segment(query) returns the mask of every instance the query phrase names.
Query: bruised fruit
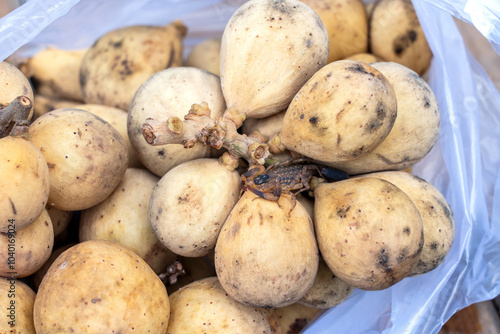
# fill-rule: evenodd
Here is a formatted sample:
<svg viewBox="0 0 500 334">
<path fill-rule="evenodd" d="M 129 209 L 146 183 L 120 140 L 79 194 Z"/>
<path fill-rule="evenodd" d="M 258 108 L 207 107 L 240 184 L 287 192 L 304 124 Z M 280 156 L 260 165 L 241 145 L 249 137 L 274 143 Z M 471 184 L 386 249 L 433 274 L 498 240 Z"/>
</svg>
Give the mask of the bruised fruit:
<svg viewBox="0 0 500 334">
<path fill-rule="evenodd" d="M 396 95 L 391 85 L 381 72 L 369 65 L 358 61 L 346 60 L 340 60 L 327 65 L 317 72 L 300 90 L 290 104 L 286 112 L 280 137 L 283 144 L 290 150 L 294 151 L 316 160 L 328 162 L 348 161 L 367 154 L 375 149 L 388 135 L 396 119 L 397 110 Z"/>
<path fill-rule="evenodd" d="M 400 189 L 390 182 L 375 178 L 366 177 L 345 180 L 333 183 L 320 183 L 315 191 L 315 225 L 318 244 L 322 255 L 328 266 L 336 276 L 349 285 L 364 290 L 380 290 L 390 287 L 408 276 L 419 260 L 424 242 L 423 227 L 419 212 L 409 197 Z"/>
</svg>

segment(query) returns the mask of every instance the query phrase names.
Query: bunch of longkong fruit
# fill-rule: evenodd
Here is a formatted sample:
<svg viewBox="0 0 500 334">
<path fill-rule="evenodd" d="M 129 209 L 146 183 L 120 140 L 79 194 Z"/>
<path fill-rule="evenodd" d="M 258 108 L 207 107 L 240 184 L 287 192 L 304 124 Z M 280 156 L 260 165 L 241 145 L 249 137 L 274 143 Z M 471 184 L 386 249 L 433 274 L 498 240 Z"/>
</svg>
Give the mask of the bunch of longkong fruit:
<svg viewBox="0 0 500 334">
<path fill-rule="evenodd" d="M 354 289 L 381 291 L 408 277 L 425 274 L 443 263 L 454 239 L 454 216 L 443 195 L 431 183 L 411 174 L 411 167 L 429 152 L 439 137 L 440 115 L 434 93 L 422 78 L 433 58 L 410 0 L 381 0 L 369 7 L 358 0 L 249 0 L 231 16 L 220 39 L 207 40 L 187 51 L 183 49 L 188 27 L 178 20 L 166 26 L 130 26 L 105 33 L 86 50 L 46 49 L 19 63 L 5 61 L 0 64 L 0 271 L 1 309 L 15 303 L 14 319 L 2 317 L 0 331 L 26 333 L 296 333 L 322 311 L 346 301 Z"/>
</svg>

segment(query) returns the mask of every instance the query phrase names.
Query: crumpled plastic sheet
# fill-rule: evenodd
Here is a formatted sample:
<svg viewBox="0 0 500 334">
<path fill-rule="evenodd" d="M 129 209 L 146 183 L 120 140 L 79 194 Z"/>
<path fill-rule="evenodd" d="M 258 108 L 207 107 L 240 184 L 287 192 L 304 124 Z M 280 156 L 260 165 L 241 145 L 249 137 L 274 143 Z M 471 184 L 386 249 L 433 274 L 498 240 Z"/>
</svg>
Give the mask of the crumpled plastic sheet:
<svg viewBox="0 0 500 334">
<path fill-rule="evenodd" d="M 407 278 L 390 288 L 380 291 L 356 291 L 343 303 L 326 311 L 302 332 L 309 334 L 344 333 L 436 333 L 455 312 L 473 303 L 491 299 L 500 294 L 500 134 L 500 94 L 479 64 L 469 53 L 455 24 L 452 15 L 475 25 L 499 53 L 500 32 L 499 23 L 500 3 L 486 0 L 412 0 L 434 56 L 429 73 L 428 80 L 437 98 L 441 114 L 440 137 L 431 152 L 413 168 L 414 173 L 432 183 L 443 193 L 454 213 L 456 232 L 454 243 L 445 261 L 436 269 L 424 275 Z M 39 49 L 50 45 L 70 49 L 82 48 L 90 45 L 102 34 L 112 29 L 133 24 L 166 24 L 175 19 L 181 19 L 190 28 L 186 41 L 187 50 L 206 37 L 219 37 L 230 15 L 245 1 L 241 0 L 167 0 L 163 1 L 153 0 L 138 1 L 128 0 L 31 0 L 0 20 L 0 55 L 1 61 L 15 51 L 21 57 L 27 57 Z"/>
</svg>

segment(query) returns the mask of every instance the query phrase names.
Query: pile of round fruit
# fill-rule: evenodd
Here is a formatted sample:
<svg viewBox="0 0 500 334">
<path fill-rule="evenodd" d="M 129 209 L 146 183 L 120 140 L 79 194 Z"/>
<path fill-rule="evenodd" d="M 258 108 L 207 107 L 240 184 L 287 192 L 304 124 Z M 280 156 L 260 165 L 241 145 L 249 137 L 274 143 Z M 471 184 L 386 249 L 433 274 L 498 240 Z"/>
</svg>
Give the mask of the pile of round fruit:
<svg viewBox="0 0 500 334">
<path fill-rule="evenodd" d="M 454 239 L 453 213 L 443 196 L 433 185 L 411 173 L 411 167 L 429 153 L 439 136 L 440 116 L 435 96 L 423 77 L 432 57 L 410 0 L 379 0 L 374 7 L 352 0 L 251 0 L 243 3 L 230 19 L 220 39 L 209 39 L 193 48 L 183 61 L 183 43 L 188 27 L 178 20 L 166 26 L 131 26 L 106 33 L 86 50 L 45 49 L 21 64 L 0 63 L 0 159 L 0 266 L 2 307 L 15 306 L 0 324 L 1 330 L 35 333 L 288 333 L 298 331 L 320 311 L 344 302 L 354 289 L 383 290 L 410 276 L 426 274 L 444 261 Z"/>
</svg>

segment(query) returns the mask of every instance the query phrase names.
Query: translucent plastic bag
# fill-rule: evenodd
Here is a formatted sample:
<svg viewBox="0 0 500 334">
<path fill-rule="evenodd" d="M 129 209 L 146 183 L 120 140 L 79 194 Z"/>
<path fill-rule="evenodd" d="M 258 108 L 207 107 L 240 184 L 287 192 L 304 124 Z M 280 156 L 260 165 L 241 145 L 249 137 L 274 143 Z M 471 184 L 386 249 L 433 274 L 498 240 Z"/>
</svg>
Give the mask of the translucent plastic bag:
<svg viewBox="0 0 500 334">
<path fill-rule="evenodd" d="M 494 298 L 500 294 L 500 145 L 500 95 L 484 71 L 467 51 L 453 20 L 452 14 L 475 25 L 499 52 L 500 32 L 499 23 L 500 5 L 491 1 L 412 0 L 434 56 L 429 73 L 429 83 L 437 97 L 441 114 L 441 130 L 439 140 L 431 152 L 414 167 L 414 173 L 433 183 L 445 196 L 453 211 L 456 225 L 455 241 L 445 261 L 434 271 L 418 277 L 407 278 L 389 289 L 370 292 L 357 290 L 343 303 L 327 311 L 307 328 L 303 333 L 436 333 L 454 312 L 473 303 Z M 243 0 L 209 1 L 195 0 L 145 1 L 121 0 L 31 0 L 0 21 L 1 61 L 21 46 L 17 53 L 21 57 L 28 56 L 40 48 L 53 45 L 63 48 L 80 48 L 92 44 L 102 33 L 118 27 L 134 24 L 166 24 L 175 19 L 182 19 L 190 30 L 186 43 L 188 47 L 208 37 L 219 36 L 229 18 Z"/>
</svg>

